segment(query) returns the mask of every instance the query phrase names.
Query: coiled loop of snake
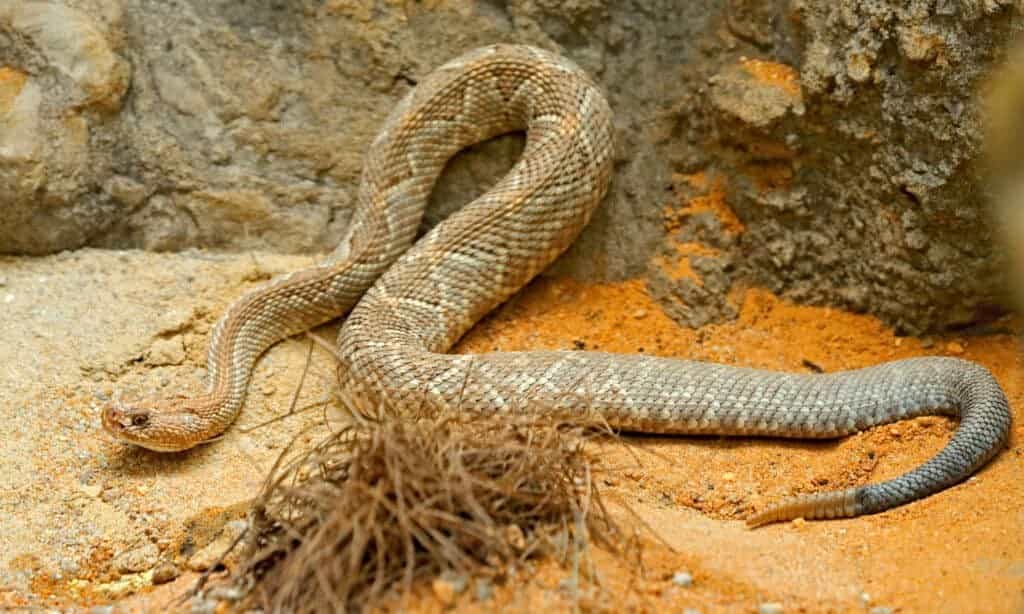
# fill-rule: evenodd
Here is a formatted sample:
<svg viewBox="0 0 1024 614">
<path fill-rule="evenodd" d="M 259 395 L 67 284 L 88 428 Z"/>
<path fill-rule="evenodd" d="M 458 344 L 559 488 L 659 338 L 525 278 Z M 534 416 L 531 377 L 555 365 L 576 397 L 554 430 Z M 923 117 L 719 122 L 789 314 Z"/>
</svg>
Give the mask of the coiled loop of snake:
<svg viewBox="0 0 1024 614">
<path fill-rule="evenodd" d="M 531 47 L 500 45 L 479 49 L 444 65 L 421 82 L 395 109 L 367 153 L 354 220 L 335 253 L 322 264 L 273 281 L 234 303 L 214 330 L 208 360 L 211 379 L 206 395 L 107 408 L 103 425 L 119 439 L 156 450 L 182 450 L 220 435 L 238 415 L 255 359 L 275 342 L 351 311 L 338 339 L 342 385 L 351 398 L 398 409 L 424 404 L 468 411 L 495 412 L 536 409 L 599 412 L 611 425 L 626 430 L 661 433 L 743 435 L 813 438 L 837 437 L 896 420 L 931 413 L 948 413 L 961 419 L 948 447 L 923 466 L 888 482 L 802 498 L 763 511 L 750 521 L 757 525 L 793 517 L 841 517 L 876 512 L 934 493 L 967 477 L 1003 447 L 1011 420 L 1005 395 L 990 374 L 977 364 L 946 358 L 920 358 L 827 375 L 796 375 L 683 360 L 589 352 L 529 352 L 452 356 L 444 353 L 481 317 L 525 285 L 573 242 L 606 192 L 612 174 L 612 114 L 598 88 L 579 68 L 557 55 Z M 430 192 L 445 164 L 459 149 L 519 129 L 526 132 L 526 149 L 511 171 L 489 190 L 412 245 Z"/>
</svg>

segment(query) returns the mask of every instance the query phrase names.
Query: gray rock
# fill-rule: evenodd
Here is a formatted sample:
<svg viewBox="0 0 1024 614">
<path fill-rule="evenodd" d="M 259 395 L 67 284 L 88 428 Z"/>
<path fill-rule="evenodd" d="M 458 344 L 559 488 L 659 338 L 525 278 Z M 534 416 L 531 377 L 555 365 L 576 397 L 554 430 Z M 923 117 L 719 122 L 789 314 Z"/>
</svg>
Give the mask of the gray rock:
<svg viewBox="0 0 1024 614">
<path fill-rule="evenodd" d="M 969 323 L 1004 309 L 1000 252 L 993 247 L 991 226 L 983 212 L 984 183 L 975 163 L 980 135 L 976 87 L 1014 31 L 1010 1 L 953 4 L 933 14 L 916 4 L 874 0 L 749 3 L 581 0 L 567 4 L 524 0 L 459 7 L 386 4 L 369 13 L 357 5 L 307 7 L 288 3 L 263 3 L 241 10 L 231 3 L 83 0 L 73 3 L 17 2 L 0 5 L 0 218 L 0 253 L 45 254 L 86 245 L 168 251 L 195 247 L 304 253 L 332 249 L 348 221 L 365 150 L 393 104 L 434 67 L 474 46 L 498 41 L 521 42 L 558 50 L 576 61 L 604 87 L 617 117 L 617 163 L 612 192 L 576 245 L 554 266 L 553 273 L 600 280 L 640 276 L 654 252 L 688 238 L 665 232 L 661 210 L 686 195 L 667 195 L 671 173 L 711 172 L 727 176 L 727 203 L 744 227 L 739 234 L 722 227 L 702 229 L 699 241 L 716 246 L 726 276 L 704 291 L 696 281 L 655 292 L 664 304 L 687 303 L 671 315 L 687 325 L 735 318 L 724 298 L 734 280 L 744 279 L 803 302 L 835 304 L 872 312 L 908 333 Z M 508 136 L 456 156 L 438 186 L 425 224 L 478 194 L 511 165 L 522 146 L 522 137 Z M 913 228 L 899 225 L 907 211 L 921 218 Z M 794 15 L 800 28 L 783 27 Z"/>
<path fill-rule="evenodd" d="M 135 573 L 145 571 L 155 566 L 159 556 L 159 549 L 154 543 L 148 543 L 140 547 L 123 552 L 114 558 L 112 564 L 115 569 L 122 573 Z"/>
<path fill-rule="evenodd" d="M 475 581 L 475 599 L 478 601 L 489 601 L 494 596 L 494 587 L 492 582 L 486 578 L 482 578 Z"/>
<path fill-rule="evenodd" d="M 225 524 L 220 532 L 214 540 L 188 558 L 188 568 L 194 571 L 204 571 L 210 569 L 221 559 L 236 540 L 248 528 L 245 520 L 234 520 Z"/>
</svg>

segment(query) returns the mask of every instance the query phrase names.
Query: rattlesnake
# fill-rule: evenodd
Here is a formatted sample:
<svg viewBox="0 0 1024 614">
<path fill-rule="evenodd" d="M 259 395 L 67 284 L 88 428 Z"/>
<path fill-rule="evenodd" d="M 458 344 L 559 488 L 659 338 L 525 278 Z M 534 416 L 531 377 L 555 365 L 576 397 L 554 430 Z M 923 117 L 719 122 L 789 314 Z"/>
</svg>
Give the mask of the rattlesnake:
<svg viewBox="0 0 1024 614">
<path fill-rule="evenodd" d="M 828 518 L 877 512 L 923 497 L 963 480 L 995 455 L 1005 443 L 1011 421 L 1006 396 L 988 371 L 975 363 L 951 358 L 918 358 L 825 375 L 790 374 L 657 357 L 586 352 L 521 352 L 451 355 L 445 352 L 485 314 L 520 289 L 571 244 L 607 191 L 612 169 L 613 135 L 609 106 L 591 79 L 572 63 L 552 53 L 526 46 L 498 45 L 477 49 L 444 65 L 422 81 L 396 107 L 368 151 L 353 220 L 338 248 L 321 264 L 279 278 L 235 301 L 213 331 L 208 360 L 210 383 L 206 395 L 107 407 L 103 413 L 104 428 L 121 440 L 159 451 L 183 450 L 218 436 L 234 419 L 242 405 L 251 370 L 258 356 L 276 341 L 352 311 L 338 336 L 341 388 L 356 405 L 396 408 L 431 406 L 481 412 L 553 410 L 598 412 L 614 428 L 641 432 L 831 438 L 900 419 L 932 413 L 956 415 L 961 421 L 950 443 L 930 461 L 908 473 L 886 482 L 792 499 L 755 515 L 752 525 L 795 517 Z M 463 148 L 503 133 L 526 130 L 526 149 L 512 170 L 492 188 L 413 244 L 429 193 L 447 160 Z"/>
</svg>

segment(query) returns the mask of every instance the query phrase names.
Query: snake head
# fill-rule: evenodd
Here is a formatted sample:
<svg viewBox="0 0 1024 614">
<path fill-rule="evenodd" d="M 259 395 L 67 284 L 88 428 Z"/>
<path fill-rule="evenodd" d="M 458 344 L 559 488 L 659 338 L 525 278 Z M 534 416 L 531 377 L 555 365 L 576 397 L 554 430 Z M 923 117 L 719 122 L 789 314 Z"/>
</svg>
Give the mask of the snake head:
<svg viewBox="0 0 1024 614">
<path fill-rule="evenodd" d="M 118 400 L 104 407 L 102 413 L 102 423 L 105 430 L 117 440 L 161 452 L 172 452 L 185 450 L 208 440 L 204 423 L 200 416 L 189 408 L 186 397 L 126 404 Z"/>
</svg>

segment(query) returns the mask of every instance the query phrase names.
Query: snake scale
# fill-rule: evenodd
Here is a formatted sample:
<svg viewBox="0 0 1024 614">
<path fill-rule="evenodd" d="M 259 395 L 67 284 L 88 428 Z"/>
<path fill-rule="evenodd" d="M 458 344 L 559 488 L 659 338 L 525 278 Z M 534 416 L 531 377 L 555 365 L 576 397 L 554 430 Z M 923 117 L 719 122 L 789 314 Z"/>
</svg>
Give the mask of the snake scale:
<svg viewBox="0 0 1024 614">
<path fill-rule="evenodd" d="M 424 79 L 395 107 L 367 154 L 352 223 L 336 250 L 322 263 L 273 280 L 237 300 L 214 328 L 208 358 L 209 385 L 206 394 L 105 407 L 103 426 L 118 439 L 158 451 L 183 450 L 218 436 L 230 425 L 241 408 L 254 362 L 274 342 L 348 313 L 338 339 L 340 389 L 356 404 L 398 408 L 424 405 L 487 412 L 540 410 L 597 411 L 613 428 L 650 433 L 744 435 L 802 438 L 834 438 L 901 419 L 936 413 L 960 418 L 950 443 L 925 464 L 889 481 L 794 498 L 760 512 L 747 522 L 756 525 L 787 519 L 848 517 L 882 511 L 934 493 L 965 479 L 1004 447 L 1011 421 L 1006 396 L 989 372 L 979 364 L 952 358 L 917 358 L 832 374 L 791 374 L 676 359 L 592 352 L 550 351 L 452 355 L 444 353 L 484 315 L 519 290 L 573 242 L 607 191 L 612 169 L 613 135 L 610 107 L 590 77 L 566 59 L 530 46 L 498 45 L 477 49 L 444 65 Z M 512 131 L 526 131 L 526 148 L 514 167 L 497 184 L 413 244 L 431 190 L 447 161 L 463 148 Z"/>
</svg>

